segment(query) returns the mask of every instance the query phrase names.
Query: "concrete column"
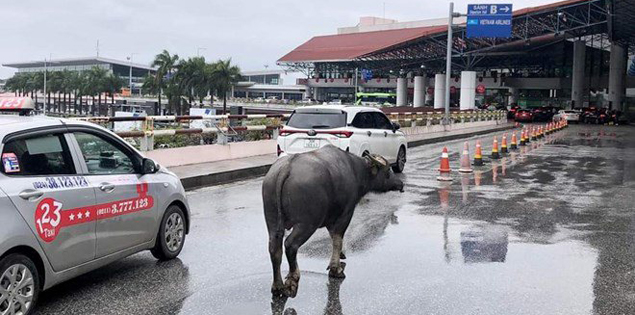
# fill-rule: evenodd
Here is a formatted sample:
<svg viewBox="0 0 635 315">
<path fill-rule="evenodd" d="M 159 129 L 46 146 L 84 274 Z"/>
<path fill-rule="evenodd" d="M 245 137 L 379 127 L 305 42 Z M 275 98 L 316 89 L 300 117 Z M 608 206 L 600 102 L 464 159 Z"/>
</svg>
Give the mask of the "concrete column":
<svg viewBox="0 0 635 315">
<path fill-rule="evenodd" d="M 626 70 L 627 64 L 627 57 L 625 49 L 621 46 L 617 44 L 612 44 L 611 46 L 609 82 L 609 92 L 608 99 L 611 109 L 624 110 L 622 107 L 622 102 L 624 97 L 625 91 Z"/>
<path fill-rule="evenodd" d="M 423 107 L 425 104 L 425 96 L 427 93 L 427 86 L 426 82 L 427 77 L 425 76 L 415 76 L 414 81 L 414 102 L 413 100 L 414 107 Z"/>
<path fill-rule="evenodd" d="M 586 59 L 586 42 L 579 40 L 574 42 L 574 49 L 572 79 L 572 96 L 573 106 L 578 108 L 583 106 L 584 90 L 584 83 Z"/>
<path fill-rule="evenodd" d="M 397 84 L 396 95 L 397 93 L 396 102 L 396 106 L 407 106 L 407 87 L 408 85 L 407 78 L 403 77 L 399 77 L 397 80 Z"/>
<path fill-rule="evenodd" d="M 431 99 L 432 101 L 432 97 L 429 93 L 428 95 L 428 89 L 430 85 L 429 80 L 430 82 L 428 75 L 427 77 L 427 74 L 423 76 L 424 84 L 424 107 Z"/>
<path fill-rule="evenodd" d="M 434 109 L 444 109 L 445 99 L 445 78 L 446 78 L 445 74 L 436 74 L 435 77 L 434 103 Z"/>
<path fill-rule="evenodd" d="M 510 94 L 508 99 L 508 103 L 509 105 L 514 104 L 518 104 L 519 90 L 518 88 L 512 88 L 514 87 L 508 89 Z"/>
<path fill-rule="evenodd" d="M 475 108 L 476 88 L 476 77 L 477 73 L 473 71 L 461 71 L 461 83 L 460 106 L 460 110 L 472 110 Z"/>
</svg>

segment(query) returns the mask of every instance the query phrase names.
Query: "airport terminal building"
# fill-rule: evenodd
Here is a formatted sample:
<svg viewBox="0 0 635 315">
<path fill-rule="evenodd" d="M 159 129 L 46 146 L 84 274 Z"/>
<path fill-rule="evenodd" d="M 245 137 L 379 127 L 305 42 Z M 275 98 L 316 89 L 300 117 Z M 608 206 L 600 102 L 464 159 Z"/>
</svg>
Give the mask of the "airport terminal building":
<svg viewBox="0 0 635 315">
<path fill-rule="evenodd" d="M 464 109 L 472 109 L 478 102 L 516 103 L 526 106 L 555 105 L 566 107 L 600 106 L 624 109 L 632 102 L 627 96 L 627 88 L 635 88 L 635 78 L 627 76 L 626 71 L 635 41 L 635 0 L 567 0 L 537 7 L 514 9 L 512 16 L 512 34 L 510 38 L 468 38 L 465 19 L 455 18 L 453 30 L 451 84 L 446 87 L 447 19 L 407 22 L 400 22 L 378 18 L 362 18 L 357 26 L 340 28 L 335 35 L 317 36 L 310 39 L 279 59 L 277 63 L 285 69 L 305 72 L 306 78 L 297 82 L 306 87 L 306 94 L 320 101 L 339 99 L 351 102 L 359 94 L 385 93 L 394 95 L 396 106 L 433 106 L 443 108 L 446 88 L 451 91 L 451 103 Z M 454 9 L 464 14 L 467 8 Z"/>
<path fill-rule="evenodd" d="M 147 65 L 101 57 L 90 57 L 86 58 L 53 59 L 45 62 L 39 61 L 12 63 L 2 64 L 6 67 L 16 68 L 18 73 L 25 72 L 43 72 L 45 68 L 49 71 L 84 71 L 92 69 L 94 67 L 100 67 L 110 72 L 119 76 L 127 82 L 129 82 L 130 72 L 132 68 L 132 94 L 139 94 L 144 78 L 147 74 L 151 74 L 155 73 L 156 69 Z"/>
</svg>

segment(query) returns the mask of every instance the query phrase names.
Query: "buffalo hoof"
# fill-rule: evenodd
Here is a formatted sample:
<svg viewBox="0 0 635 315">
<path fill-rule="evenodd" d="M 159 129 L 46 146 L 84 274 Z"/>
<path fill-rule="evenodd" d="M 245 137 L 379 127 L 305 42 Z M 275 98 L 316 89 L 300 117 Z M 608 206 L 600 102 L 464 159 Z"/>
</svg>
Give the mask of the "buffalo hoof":
<svg viewBox="0 0 635 315">
<path fill-rule="evenodd" d="M 291 298 L 295 298 L 297 294 L 299 283 L 299 279 L 295 279 L 294 277 L 287 277 L 285 282 L 284 291 L 284 295 Z"/>
<path fill-rule="evenodd" d="M 346 277 L 344 273 L 346 263 L 342 262 L 340 262 L 340 266 L 329 266 L 329 277 L 340 279 L 344 279 Z"/>
<path fill-rule="evenodd" d="M 340 255 L 340 259 L 343 260 L 347 259 L 346 254 L 345 256 L 344 252 L 341 252 Z"/>
<path fill-rule="evenodd" d="M 284 291 L 285 287 L 284 284 L 280 283 L 276 284 L 275 282 L 272 286 L 271 291 L 273 297 L 283 297 L 284 295 Z"/>
</svg>

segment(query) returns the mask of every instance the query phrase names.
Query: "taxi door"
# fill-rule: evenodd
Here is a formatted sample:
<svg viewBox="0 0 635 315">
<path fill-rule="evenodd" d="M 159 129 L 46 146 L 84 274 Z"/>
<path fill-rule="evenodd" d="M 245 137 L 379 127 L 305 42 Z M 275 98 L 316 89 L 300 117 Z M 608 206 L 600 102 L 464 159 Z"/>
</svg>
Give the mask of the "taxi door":
<svg viewBox="0 0 635 315">
<path fill-rule="evenodd" d="M 87 179 L 77 174 L 79 166 L 68 145 L 69 136 L 64 134 L 65 129 L 51 129 L 12 135 L 3 140 L 2 159 L 2 173 L 0 183 L 0 188 L 7 194 L 38 240 L 53 269 L 58 272 L 90 261 L 95 258 L 95 248 L 96 244 L 94 214 L 89 208 L 95 201 L 94 191 Z"/>
<path fill-rule="evenodd" d="M 157 220 L 158 213 L 152 197 L 154 185 L 144 181 L 149 177 L 138 173 L 138 159 L 133 151 L 118 139 L 102 131 L 89 129 L 79 130 L 71 129 L 75 145 L 83 158 L 83 173 L 93 185 L 96 198 L 95 208 L 98 218 L 96 222 L 96 257 L 99 258 L 131 248 L 151 241 L 156 234 Z"/>
</svg>

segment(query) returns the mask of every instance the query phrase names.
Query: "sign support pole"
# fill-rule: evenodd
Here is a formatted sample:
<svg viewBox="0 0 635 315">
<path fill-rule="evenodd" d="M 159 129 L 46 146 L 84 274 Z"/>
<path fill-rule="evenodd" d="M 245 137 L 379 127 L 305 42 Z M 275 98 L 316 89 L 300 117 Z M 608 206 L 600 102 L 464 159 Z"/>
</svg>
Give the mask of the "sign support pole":
<svg viewBox="0 0 635 315">
<path fill-rule="evenodd" d="M 446 64 L 446 73 L 445 96 L 445 109 L 444 124 L 449 126 L 450 122 L 450 107 L 451 95 L 450 91 L 451 77 L 451 70 L 453 38 L 453 29 L 454 7 L 454 3 L 451 1 L 449 10 L 448 29 L 447 47 Z"/>
</svg>

